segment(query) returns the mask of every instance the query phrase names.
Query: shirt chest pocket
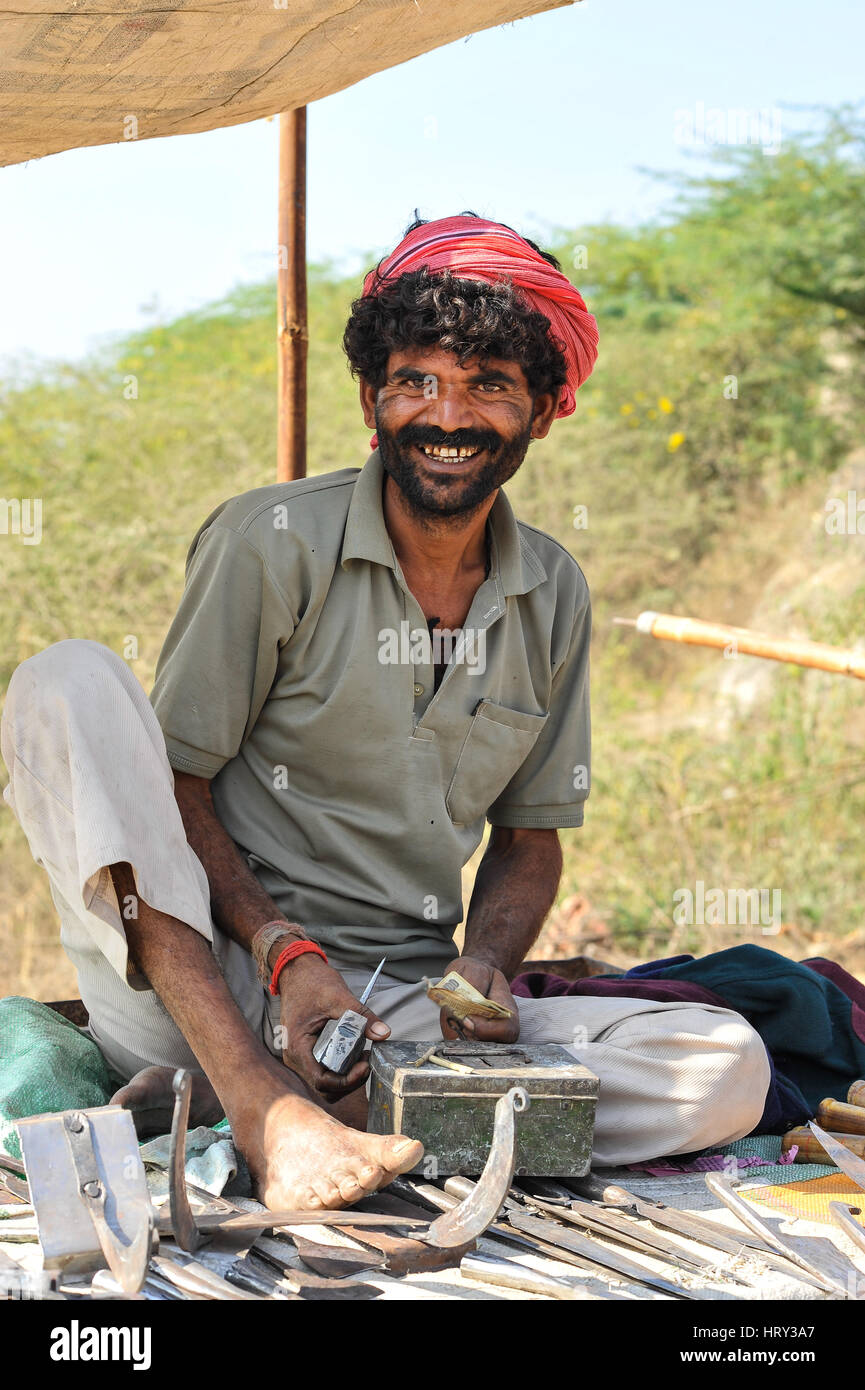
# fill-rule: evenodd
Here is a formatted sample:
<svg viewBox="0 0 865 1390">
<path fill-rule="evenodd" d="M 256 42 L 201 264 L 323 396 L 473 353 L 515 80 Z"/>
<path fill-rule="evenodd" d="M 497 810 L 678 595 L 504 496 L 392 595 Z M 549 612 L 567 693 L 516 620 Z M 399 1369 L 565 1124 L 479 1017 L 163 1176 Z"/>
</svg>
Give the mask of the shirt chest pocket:
<svg viewBox="0 0 865 1390">
<path fill-rule="evenodd" d="M 484 700 L 478 704 L 459 754 L 446 799 L 447 811 L 456 825 L 468 825 L 484 815 L 528 756 L 549 716 L 527 714 Z"/>
</svg>

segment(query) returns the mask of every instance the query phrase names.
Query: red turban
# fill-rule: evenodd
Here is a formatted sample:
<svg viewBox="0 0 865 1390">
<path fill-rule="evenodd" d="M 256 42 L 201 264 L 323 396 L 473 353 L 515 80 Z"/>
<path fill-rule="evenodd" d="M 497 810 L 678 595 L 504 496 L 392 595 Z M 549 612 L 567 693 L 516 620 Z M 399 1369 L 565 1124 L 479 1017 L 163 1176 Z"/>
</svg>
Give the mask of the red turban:
<svg viewBox="0 0 865 1390">
<path fill-rule="evenodd" d="M 550 333 L 565 354 L 566 381 L 562 388 L 557 416 L 569 416 L 575 409 L 575 392 L 591 374 L 597 357 L 599 333 L 595 318 L 588 311 L 582 296 L 563 273 L 557 270 L 513 230 L 496 223 L 469 216 L 457 216 L 429 222 L 411 231 L 386 259 L 364 280 L 363 293 L 373 295 L 398 276 L 425 267 L 432 271 L 449 270 L 458 277 L 495 283 L 506 279 L 522 291 L 523 298 L 550 321 Z"/>
</svg>

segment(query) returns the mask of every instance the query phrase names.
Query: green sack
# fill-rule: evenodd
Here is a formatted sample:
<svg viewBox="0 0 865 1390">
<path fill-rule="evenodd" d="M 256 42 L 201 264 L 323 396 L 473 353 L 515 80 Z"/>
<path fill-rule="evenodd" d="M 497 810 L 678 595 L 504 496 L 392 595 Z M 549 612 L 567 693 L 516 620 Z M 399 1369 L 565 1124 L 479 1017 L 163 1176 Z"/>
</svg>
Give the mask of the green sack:
<svg viewBox="0 0 865 1390">
<path fill-rule="evenodd" d="M 70 1021 L 45 1004 L 20 996 L 0 998 L 0 1147 L 15 1157 L 20 1157 L 20 1145 L 14 1121 L 30 1116 L 73 1108 L 97 1107 L 107 1104 L 122 1082 L 113 1075 L 95 1042 Z"/>
</svg>

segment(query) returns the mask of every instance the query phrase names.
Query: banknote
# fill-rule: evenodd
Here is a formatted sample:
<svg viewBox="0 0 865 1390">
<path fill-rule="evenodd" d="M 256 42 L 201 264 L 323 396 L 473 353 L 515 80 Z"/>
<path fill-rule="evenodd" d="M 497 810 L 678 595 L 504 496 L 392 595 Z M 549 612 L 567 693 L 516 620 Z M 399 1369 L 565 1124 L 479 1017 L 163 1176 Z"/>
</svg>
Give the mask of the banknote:
<svg viewBox="0 0 865 1390">
<path fill-rule="evenodd" d="M 448 1010 L 449 1015 L 459 1021 L 471 1017 L 490 1019 L 501 1019 L 513 1017 L 511 1010 L 488 999 L 477 990 L 456 971 L 450 971 L 446 976 L 436 982 L 425 979 L 427 995 L 439 1006 Z"/>
</svg>

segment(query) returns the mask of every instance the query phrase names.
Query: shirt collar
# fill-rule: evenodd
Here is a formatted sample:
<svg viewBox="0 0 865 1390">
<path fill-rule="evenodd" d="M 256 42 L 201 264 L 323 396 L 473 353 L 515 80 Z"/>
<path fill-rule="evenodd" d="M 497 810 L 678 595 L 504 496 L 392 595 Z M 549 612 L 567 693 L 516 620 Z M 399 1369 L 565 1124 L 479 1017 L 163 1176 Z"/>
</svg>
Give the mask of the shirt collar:
<svg viewBox="0 0 865 1390">
<path fill-rule="evenodd" d="M 396 560 L 391 540 L 384 521 L 382 502 L 384 474 L 380 453 L 376 448 L 357 476 L 347 517 L 341 556 L 341 565 L 352 559 L 363 559 L 384 565 L 396 571 Z M 546 571 L 537 553 L 520 531 L 508 499 L 500 489 L 488 519 L 492 537 L 490 578 L 500 581 L 505 596 L 528 593 L 547 578 Z"/>
</svg>

